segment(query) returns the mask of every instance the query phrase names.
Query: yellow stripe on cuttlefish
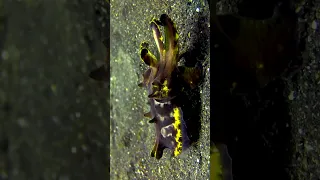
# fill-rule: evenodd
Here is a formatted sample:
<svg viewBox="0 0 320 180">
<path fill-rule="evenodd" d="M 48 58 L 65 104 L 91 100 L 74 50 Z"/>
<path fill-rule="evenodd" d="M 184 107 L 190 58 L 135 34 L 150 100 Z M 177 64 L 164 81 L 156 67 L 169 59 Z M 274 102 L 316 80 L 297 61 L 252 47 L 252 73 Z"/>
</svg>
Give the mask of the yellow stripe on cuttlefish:
<svg viewBox="0 0 320 180">
<path fill-rule="evenodd" d="M 181 128 L 181 114 L 179 108 L 175 107 L 173 110 L 174 124 L 174 129 L 176 130 L 176 134 L 175 139 L 176 143 L 177 143 L 175 148 L 174 151 L 174 156 L 179 156 L 177 155 L 181 154 L 182 150 L 182 134 L 180 126 Z"/>
</svg>

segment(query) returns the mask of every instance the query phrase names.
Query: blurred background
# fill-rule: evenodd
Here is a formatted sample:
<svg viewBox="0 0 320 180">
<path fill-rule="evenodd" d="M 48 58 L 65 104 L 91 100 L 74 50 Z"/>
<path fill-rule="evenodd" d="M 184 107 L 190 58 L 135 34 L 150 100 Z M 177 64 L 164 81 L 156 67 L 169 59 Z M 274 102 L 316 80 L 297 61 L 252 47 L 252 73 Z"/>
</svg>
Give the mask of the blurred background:
<svg viewBox="0 0 320 180">
<path fill-rule="evenodd" d="M 39 0 L 23 1 L 15 0 L 11 1 L 1 0 L 0 5 L 0 120 L 0 180 L 33 180 L 104 179 L 108 178 L 109 132 L 109 116 L 108 96 L 109 92 L 108 83 L 94 81 L 89 78 L 90 71 L 105 62 L 106 48 L 102 42 L 102 27 L 106 28 L 103 12 L 107 11 L 105 1 L 83 1 L 79 0 L 63 1 L 45 1 Z"/>
<path fill-rule="evenodd" d="M 211 113 L 211 137 L 214 142 L 226 144 L 232 159 L 233 179 L 240 179 L 319 179 L 320 175 L 319 154 L 319 107 L 318 103 L 320 98 L 319 53 L 319 1 L 289 0 L 263 0 L 259 1 L 249 0 L 223 0 L 219 1 L 212 1 L 210 12 L 216 11 L 218 16 L 214 18 L 211 12 L 211 57 L 212 77 L 211 99 L 215 99 L 211 102 L 211 110 L 216 113 Z"/>
</svg>

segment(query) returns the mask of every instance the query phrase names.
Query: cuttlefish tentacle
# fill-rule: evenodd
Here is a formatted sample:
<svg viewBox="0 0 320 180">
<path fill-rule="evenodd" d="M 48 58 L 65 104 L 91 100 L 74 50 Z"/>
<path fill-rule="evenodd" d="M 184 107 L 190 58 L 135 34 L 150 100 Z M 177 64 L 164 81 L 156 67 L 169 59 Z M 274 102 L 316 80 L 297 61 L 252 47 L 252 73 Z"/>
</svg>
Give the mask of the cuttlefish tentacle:
<svg viewBox="0 0 320 180">
<path fill-rule="evenodd" d="M 144 43 L 141 43 L 140 48 L 140 56 L 142 60 L 143 62 L 144 60 L 144 63 L 153 68 L 156 68 L 158 61 L 156 57 L 148 50 L 148 44 L 146 42 L 142 42 Z"/>
<path fill-rule="evenodd" d="M 157 71 L 158 61 L 156 57 L 148 50 L 148 43 L 144 42 L 142 42 L 140 46 L 140 57 L 142 61 L 150 67 L 143 75 L 143 82 L 139 83 L 138 85 L 141 87 L 146 86 L 148 83 L 149 85 L 150 78 L 154 77 L 156 75 Z"/>
<path fill-rule="evenodd" d="M 176 67 L 179 59 L 178 56 L 179 51 L 178 48 L 178 34 L 174 24 L 172 20 L 165 14 L 160 16 L 160 21 L 154 18 L 151 22 L 151 27 L 153 31 L 154 38 L 157 44 L 158 49 L 160 54 L 160 59 L 157 65 L 157 68 L 152 85 L 153 85 L 152 90 L 153 90 L 148 97 L 150 98 L 154 98 L 159 101 L 164 100 L 170 100 L 169 95 L 171 91 L 171 75 Z M 164 27 L 164 39 L 162 36 L 159 29 L 160 25 Z M 165 42 L 165 47 L 164 44 L 163 39 Z"/>
<path fill-rule="evenodd" d="M 158 50 L 160 54 L 160 56 L 163 56 L 164 51 L 163 38 L 159 29 L 160 21 L 154 18 L 153 18 L 151 22 L 150 21 L 150 26 L 153 32 L 154 39 L 156 43 Z M 163 58 L 160 58 L 160 62 L 161 60 Z"/>
<path fill-rule="evenodd" d="M 164 14 L 162 16 L 161 14 L 160 20 L 164 27 L 165 37 L 165 49 L 168 51 L 174 51 L 175 55 L 175 59 L 179 59 L 177 58 L 176 58 L 178 54 L 178 47 L 177 45 L 179 36 L 178 35 L 177 31 L 173 22 L 168 15 Z"/>
<path fill-rule="evenodd" d="M 164 14 L 162 16 L 161 14 L 160 20 L 164 27 L 165 47 L 166 52 L 165 55 L 164 60 L 165 58 L 165 63 L 163 68 L 164 72 L 163 75 L 166 76 L 161 78 L 170 77 L 174 69 L 177 65 L 179 58 L 178 59 L 179 54 L 178 43 L 179 36 L 176 29 L 174 24 L 172 20 L 170 19 L 168 15 Z"/>
<path fill-rule="evenodd" d="M 157 139 L 156 142 L 151 153 L 151 157 L 156 157 L 154 158 L 159 159 L 161 158 L 163 154 L 163 150 L 165 149 L 159 142 Z"/>
</svg>

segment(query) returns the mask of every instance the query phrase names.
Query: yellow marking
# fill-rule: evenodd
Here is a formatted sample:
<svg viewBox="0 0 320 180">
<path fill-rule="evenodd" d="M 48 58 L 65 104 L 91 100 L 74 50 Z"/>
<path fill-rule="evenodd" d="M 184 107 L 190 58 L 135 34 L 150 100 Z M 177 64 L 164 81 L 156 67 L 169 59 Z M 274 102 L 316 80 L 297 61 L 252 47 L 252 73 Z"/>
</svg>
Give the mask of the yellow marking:
<svg viewBox="0 0 320 180">
<path fill-rule="evenodd" d="M 182 134 L 180 126 L 181 126 L 181 115 L 179 109 L 180 108 L 175 107 L 173 110 L 174 122 L 173 126 L 176 131 L 176 135 L 175 139 L 176 143 L 177 143 L 175 148 L 174 151 L 174 156 L 179 156 L 177 155 L 181 154 L 182 150 L 182 141 L 179 140 L 179 138 L 182 138 Z"/>
<path fill-rule="evenodd" d="M 169 93 L 168 82 L 166 79 L 163 84 L 163 87 L 161 91 L 162 91 L 163 96 L 167 97 Z"/>
<path fill-rule="evenodd" d="M 163 38 L 164 39 L 162 35 L 161 37 L 160 35 L 159 40 L 163 42 Z"/>
<path fill-rule="evenodd" d="M 175 41 L 177 41 L 179 37 L 178 33 L 175 33 Z"/>
<path fill-rule="evenodd" d="M 152 96 L 156 97 L 159 93 L 159 91 L 155 91 L 157 92 L 154 92 Z"/>
</svg>

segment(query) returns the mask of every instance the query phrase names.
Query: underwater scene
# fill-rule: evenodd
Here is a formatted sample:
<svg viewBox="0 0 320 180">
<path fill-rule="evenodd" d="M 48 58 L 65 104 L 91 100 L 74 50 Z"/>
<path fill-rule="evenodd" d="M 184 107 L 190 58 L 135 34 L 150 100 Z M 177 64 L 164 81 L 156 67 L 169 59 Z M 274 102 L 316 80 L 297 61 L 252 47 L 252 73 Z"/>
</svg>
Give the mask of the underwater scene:
<svg viewBox="0 0 320 180">
<path fill-rule="evenodd" d="M 320 176 L 320 138 L 319 134 L 320 120 L 320 29 L 320 0 L 138 0 L 134 1 L 108 0 L 61 0 L 57 1 L 33 0 L 0 0 L 0 180 L 86 180 L 90 179 L 149 180 L 167 179 L 214 180 L 318 180 Z"/>
<path fill-rule="evenodd" d="M 209 5 L 207 1 L 110 1 L 110 68 L 111 115 L 110 124 L 110 179 L 209 179 L 210 137 L 209 131 L 210 127 L 210 87 L 209 83 L 210 59 L 209 49 L 210 21 Z"/>
</svg>

